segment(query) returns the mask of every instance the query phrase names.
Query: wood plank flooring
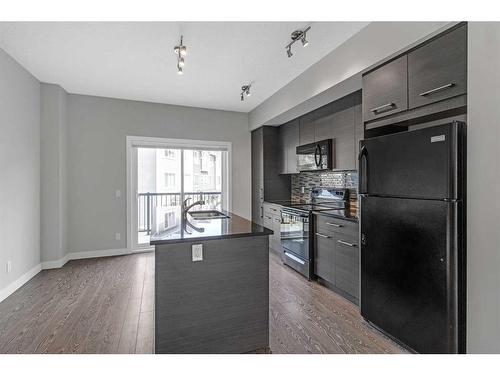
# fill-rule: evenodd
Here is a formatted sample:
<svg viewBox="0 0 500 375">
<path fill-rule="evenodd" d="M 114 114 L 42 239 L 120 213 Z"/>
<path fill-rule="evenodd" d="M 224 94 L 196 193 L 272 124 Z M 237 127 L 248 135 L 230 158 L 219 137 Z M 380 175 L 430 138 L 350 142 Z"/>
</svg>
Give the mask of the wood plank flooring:
<svg viewBox="0 0 500 375">
<path fill-rule="evenodd" d="M 0 304 L 0 353 L 153 353 L 154 344 L 154 252 L 124 256 L 70 261 L 63 268 L 43 271 Z M 282 265 L 278 257 L 270 255 L 270 345 L 273 353 L 393 353 L 404 352 L 403 349 L 365 323 L 354 305 L 335 293 L 314 282 L 309 282 L 294 271 Z"/>
<path fill-rule="evenodd" d="M 153 306 L 154 296 L 154 252 L 134 255 L 69 261 L 62 269 L 44 270 L 0 304 L 0 353 L 152 353 L 154 334 Z"/>
</svg>

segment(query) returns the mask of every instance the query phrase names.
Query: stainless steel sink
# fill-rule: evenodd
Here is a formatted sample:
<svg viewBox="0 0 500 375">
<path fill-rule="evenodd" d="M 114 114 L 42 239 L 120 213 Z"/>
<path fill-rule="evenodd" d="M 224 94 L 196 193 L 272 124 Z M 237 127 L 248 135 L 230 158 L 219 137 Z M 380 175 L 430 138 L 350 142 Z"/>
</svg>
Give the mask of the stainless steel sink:
<svg viewBox="0 0 500 375">
<path fill-rule="evenodd" d="M 229 218 L 230 217 L 226 215 L 219 211 L 215 210 L 207 210 L 205 211 L 190 211 L 188 212 L 191 217 L 196 220 L 219 219 Z"/>
</svg>

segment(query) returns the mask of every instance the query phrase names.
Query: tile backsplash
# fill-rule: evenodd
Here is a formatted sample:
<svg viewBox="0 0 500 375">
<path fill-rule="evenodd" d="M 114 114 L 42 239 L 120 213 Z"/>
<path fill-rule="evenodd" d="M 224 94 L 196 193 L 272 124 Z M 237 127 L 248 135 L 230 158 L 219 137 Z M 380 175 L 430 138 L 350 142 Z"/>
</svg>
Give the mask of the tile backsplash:
<svg viewBox="0 0 500 375">
<path fill-rule="evenodd" d="M 328 171 L 326 172 L 302 172 L 291 176 L 292 191 L 291 196 L 292 201 L 303 202 L 310 202 L 310 192 L 312 188 L 317 186 L 343 188 L 346 188 L 350 190 L 350 201 L 357 201 L 358 171 L 344 171 L 340 172 Z M 304 191 L 302 194 L 302 189 L 304 186 Z"/>
</svg>

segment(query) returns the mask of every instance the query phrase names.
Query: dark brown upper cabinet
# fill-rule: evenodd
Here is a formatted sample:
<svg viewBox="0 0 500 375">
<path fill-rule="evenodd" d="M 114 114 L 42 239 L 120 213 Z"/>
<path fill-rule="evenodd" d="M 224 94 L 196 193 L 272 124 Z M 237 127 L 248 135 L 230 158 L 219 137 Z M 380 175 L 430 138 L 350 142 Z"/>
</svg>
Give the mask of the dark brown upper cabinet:
<svg viewBox="0 0 500 375">
<path fill-rule="evenodd" d="M 315 131 L 314 124 L 316 116 L 315 111 L 307 114 L 303 116 L 299 119 L 299 145 L 302 145 L 312 143 L 315 141 Z"/>
<path fill-rule="evenodd" d="M 362 79 L 363 91 L 363 119 L 365 122 L 403 111 L 408 109 L 407 90 L 407 56 L 404 55 L 364 75 Z"/>
<path fill-rule="evenodd" d="M 333 169 L 340 170 L 353 170 L 356 168 L 355 155 L 355 103 L 362 101 L 358 92 L 347 96 L 317 110 L 317 118 L 315 122 L 315 142 L 326 139 L 333 139 Z"/>
<path fill-rule="evenodd" d="M 280 131 L 279 135 L 280 141 L 281 169 L 281 173 L 286 174 L 298 173 L 297 168 L 296 151 L 296 147 L 299 146 L 299 121 L 300 120 L 296 119 L 279 127 Z"/>
<path fill-rule="evenodd" d="M 408 78 L 409 108 L 411 109 L 446 99 L 456 96 L 465 94 L 467 91 L 467 25 L 463 25 L 431 41 L 408 54 Z"/>
</svg>

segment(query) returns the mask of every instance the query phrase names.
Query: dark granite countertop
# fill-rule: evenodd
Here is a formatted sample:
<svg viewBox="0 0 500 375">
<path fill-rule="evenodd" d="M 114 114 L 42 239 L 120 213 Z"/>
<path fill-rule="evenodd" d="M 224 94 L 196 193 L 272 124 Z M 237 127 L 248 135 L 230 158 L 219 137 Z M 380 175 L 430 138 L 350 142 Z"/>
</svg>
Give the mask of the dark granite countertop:
<svg viewBox="0 0 500 375">
<path fill-rule="evenodd" d="M 153 232 L 150 239 L 150 244 L 155 245 L 194 241 L 198 241 L 220 239 L 253 236 L 273 235 L 273 231 L 237 215 L 223 210 L 218 210 L 228 216 L 228 218 L 199 219 L 195 219 L 188 213 L 186 218 L 182 215 L 180 207 L 160 207 L 155 210 L 152 227 Z M 195 207 L 192 211 L 196 211 Z"/>
<path fill-rule="evenodd" d="M 348 211 L 343 210 L 333 209 L 331 210 L 323 210 L 313 211 L 313 214 L 319 215 L 323 215 L 354 222 L 358 222 L 358 218 L 354 216 L 351 216 Z"/>
</svg>

